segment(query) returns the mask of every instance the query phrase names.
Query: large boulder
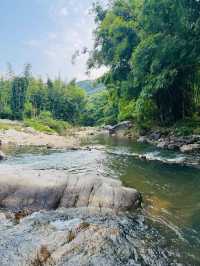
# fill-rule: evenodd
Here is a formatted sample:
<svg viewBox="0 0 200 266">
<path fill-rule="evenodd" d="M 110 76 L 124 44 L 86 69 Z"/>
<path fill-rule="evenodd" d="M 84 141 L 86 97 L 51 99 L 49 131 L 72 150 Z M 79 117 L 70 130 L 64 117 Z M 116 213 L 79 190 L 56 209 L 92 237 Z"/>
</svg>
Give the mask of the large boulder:
<svg viewBox="0 0 200 266">
<path fill-rule="evenodd" d="M 112 126 L 108 125 L 104 127 L 104 129 L 109 131 L 109 135 L 110 133 L 111 135 L 117 133 L 119 131 L 129 129 L 133 126 L 133 123 L 130 121 L 123 121 L 117 124 Z"/>
<path fill-rule="evenodd" d="M 141 144 L 146 143 L 144 144 L 148 143 L 148 141 L 147 137 L 143 136 L 139 137 L 137 141 L 139 143 L 143 143 Z"/>
<path fill-rule="evenodd" d="M 165 249 L 163 242 L 158 232 L 152 232 L 140 217 L 127 216 L 123 214 L 115 215 L 107 210 L 103 210 L 97 213 L 95 209 L 87 208 L 79 208 L 77 209 L 61 209 L 54 211 L 43 212 L 36 213 L 22 220 L 19 224 L 14 226 L 3 224 L 0 228 L 0 256 L 1 266 L 37 266 L 41 265 L 46 266 L 84 266 L 88 265 L 95 266 L 114 266 L 149 265 L 178 265 L 171 259 L 174 251 Z"/>
<path fill-rule="evenodd" d="M 186 153 L 191 153 L 200 151 L 200 144 L 194 143 L 196 144 L 191 144 L 183 145 L 180 149 L 181 152 Z"/>
<path fill-rule="evenodd" d="M 0 203 L 1 207 L 11 209 L 22 209 L 27 208 L 34 211 L 44 209 L 48 210 L 63 207 L 69 208 L 74 207 L 94 207 L 100 210 L 103 208 L 108 208 L 115 211 L 132 209 L 136 209 L 141 204 L 141 194 L 134 189 L 123 187 L 120 181 L 107 178 L 80 176 L 79 175 L 67 176 L 63 171 L 51 170 L 32 170 L 17 168 L 12 168 L 3 166 L 1 170 L 0 175 Z"/>
<path fill-rule="evenodd" d="M 92 178 L 72 177 L 74 178 L 69 178 L 60 203 L 60 207 L 82 207 L 86 206 L 100 208 L 109 208 L 115 210 L 122 210 L 135 209 L 139 206 L 141 202 L 141 198 L 139 193 L 135 189 L 123 187 L 120 181 L 110 179 L 106 178 Z"/>
<path fill-rule="evenodd" d="M 157 148 L 164 149 L 166 149 L 168 147 L 169 143 L 170 142 L 164 141 L 162 141 L 157 144 Z"/>
</svg>

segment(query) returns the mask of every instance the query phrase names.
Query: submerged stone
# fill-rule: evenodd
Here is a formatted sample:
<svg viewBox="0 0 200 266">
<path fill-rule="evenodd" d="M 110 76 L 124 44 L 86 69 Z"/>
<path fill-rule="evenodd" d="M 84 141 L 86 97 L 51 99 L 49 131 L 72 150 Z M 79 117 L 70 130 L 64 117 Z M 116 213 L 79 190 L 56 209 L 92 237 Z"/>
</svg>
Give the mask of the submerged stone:
<svg viewBox="0 0 200 266">
<path fill-rule="evenodd" d="M 118 216 L 103 208 L 101 213 L 96 213 L 96 209 L 90 208 L 79 208 L 77 209 L 62 209 L 55 211 L 36 213 L 29 217 L 25 218 L 16 226 L 4 228 L 0 233 L 0 243 L 1 241 L 0 254 L 1 266 L 15 266 L 22 265 L 31 266 L 36 265 L 53 266 L 82 266 L 91 265 L 96 266 L 105 265 L 109 266 L 152 265 L 160 265 L 165 266 L 178 264 L 170 264 L 168 258 L 173 261 L 171 253 L 166 256 L 168 251 L 159 245 L 164 241 L 158 237 L 157 233 L 149 230 L 140 216 L 135 217 L 130 215 L 119 214 Z"/>
<path fill-rule="evenodd" d="M 33 211 L 37 211 L 43 209 L 56 209 L 59 207 L 73 208 L 71 207 L 96 207 L 99 211 L 103 208 L 109 208 L 112 210 L 117 211 L 135 209 L 139 207 L 141 203 L 141 194 L 134 189 L 123 187 L 120 181 L 112 179 L 100 177 L 76 176 L 71 176 L 62 171 L 56 170 L 30 170 L 17 167 L 13 168 L 4 166 L 0 173 L 0 204 L 2 208 L 22 210 L 26 208 Z"/>
</svg>

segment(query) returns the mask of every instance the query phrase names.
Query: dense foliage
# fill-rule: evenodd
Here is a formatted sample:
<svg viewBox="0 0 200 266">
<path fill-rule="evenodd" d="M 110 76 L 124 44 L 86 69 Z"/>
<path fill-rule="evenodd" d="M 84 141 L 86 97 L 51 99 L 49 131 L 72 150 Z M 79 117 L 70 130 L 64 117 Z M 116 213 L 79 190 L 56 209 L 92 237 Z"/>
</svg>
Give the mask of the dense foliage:
<svg viewBox="0 0 200 266">
<path fill-rule="evenodd" d="M 106 66 L 110 69 L 101 80 L 106 84 L 109 94 L 109 100 L 113 106 L 115 114 L 113 116 L 114 120 L 119 120 L 127 118 L 132 118 L 136 120 L 141 124 L 152 122 L 162 124 L 170 124 L 190 116 L 199 111 L 199 101 L 200 39 L 200 1 L 196 0 L 114 0 L 107 9 L 103 9 L 98 3 L 94 7 L 96 15 L 95 45 L 88 62 L 88 68 L 98 67 L 102 65 Z"/>
<path fill-rule="evenodd" d="M 29 66 L 27 65 L 24 72 L 21 76 L 10 75 L 7 79 L 1 77 L 0 84 L 0 117 L 5 118 L 22 120 L 23 119 L 29 119 L 30 124 L 30 119 L 34 119 L 36 118 L 42 120 L 43 122 L 48 119 L 50 125 L 50 119 L 54 119 L 66 121 L 72 124 L 76 124 L 80 123 L 82 111 L 85 105 L 85 92 L 75 84 L 75 80 L 67 84 L 59 79 L 53 80 L 48 79 L 47 82 L 41 80 L 33 77 L 30 72 Z"/>
<path fill-rule="evenodd" d="M 0 78 L 0 118 L 25 119 L 27 124 L 40 128 L 49 124 L 52 131 L 59 126 L 53 120 L 67 121 L 72 124 L 92 125 L 107 124 L 112 124 L 122 120 L 133 119 L 140 127 L 150 127 L 154 125 L 170 125 L 188 121 L 192 118 L 199 121 L 200 115 L 200 0 L 112 0 L 105 10 L 99 3 L 94 5 L 96 28 L 94 33 L 95 43 L 94 48 L 90 53 L 90 57 L 88 61 L 88 68 L 106 66 L 109 70 L 99 81 L 99 85 L 94 85 L 89 81 L 77 83 L 73 81 L 67 84 L 59 79 L 53 80 L 49 79 L 45 82 L 32 76 L 30 72 L 30 65 L 26 66 L 23 75 L 17 76 L 10 70 L 8 79 Z M 83 86 L 88 93 L 86 98 L 84 91 L 78 86 Z M 58 131 L 65 127 L 64 123 Z"/>
</svg>

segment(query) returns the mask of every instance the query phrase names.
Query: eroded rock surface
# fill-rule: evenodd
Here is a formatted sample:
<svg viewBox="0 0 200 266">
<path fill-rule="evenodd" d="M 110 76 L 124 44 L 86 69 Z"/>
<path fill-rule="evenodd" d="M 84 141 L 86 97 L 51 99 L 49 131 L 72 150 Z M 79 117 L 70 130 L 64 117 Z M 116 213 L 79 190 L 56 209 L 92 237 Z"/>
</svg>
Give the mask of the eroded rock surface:
<svg viewBox="0 0 200 266">
<path fill-rule="evenodd" d="M 79 145 L 79 141 L 77 144 L 77 141 L 72 136 L 67 138 L 60 136 L 56 134 L 51 135 L 35 131 L 34 129 L 26 128 L 25 127 L 24 131 L 18 131 L 14 129 L 10 129 L 5 131 L 0 131 L 0 137 L 3 146 L 13 144 L 11 145 L 26 146 L 48 146 L 52 148 L 68 148 L 73 147 Z"/>
<path fill-rule="evenodd" d="M 122 122 L 121 122 L 113 126 L 109 125 L 104 127 L 103 129 L 108 130 L 110 135 L 112 135 L 118 132 L 118 131 L 123 130 L 130 129 L 133 125 L 131 121 L 124 121 Z"/>
<path fill-rule="evenodd" d="M 79 148 L 82 141 L 86 139 L 93 134 L 97 134 L 97 129 L 93 128 L 83 128 L 79 129 L 73 128 L 68 130 L 66 134 L 68 135 L 66 136 L 61 136 L 55 133 L 56 134 L 50 134 L 39 132 L 33 129 L 33 128 L 26 127 L 22 127 L 20 131 L 13 128 L 6 130 L 0 130 L 0 138 L 2 146 L 12 145 L 21 146 L 47 147 L 49 148 L 58 149 L 62 149 Z"/>
<path fill-rule="evenodd" d="M 200 137 L 199 135 L 181 136 L 176 136 L 172 134 L 166 135 L 159 132 L 154 132 L 148 135 L 139 137 L 138 140 L 139 143 L 146 143 L 157 146 L 158 148 L 172 150 L 176 150 L 185 153 L 191 153 L 195 154 L 200 152 Z"/>
<path fill-rule="evenodd" d="M 31 216 L 24 218 L 19 224 L 14 226 L 9 223 L 0 224 L 0 254 L 1 266 L 66 266 L 86 266 L 90 265 L 101 266 L 107 265 L 108 266 L 159 265 L 178 265 L 170 263 L 168 258 L 172 256 L 172 252 L 167 255 L 167 251 L 161 246 L 162 240 L 157 233 L 149 230 L 140 216 L 135 217 L 121 214 L 117 216 L 111 214 L 108 210 L 102 209 L 102 213 L 96 213 L 96 209 L 88 208 L 80 208 L 78 209 L 62 209 L 54 211 L 36 213 Z"/>
<path fill-rule="evenodd" d="M 68 208 L 75 207 L 95 207 L 101 210 L 101 208 L 109 208 L 116 211 L 121 210 L 136 209 L 141 204 L 141 196 L 135 189 L 123 187 L 120 181 L 107 178 L 98 177 L 76 176 L 68 176 L 64 171 L 50 170 L 35 170 L 23 169 L 19 167 L 13 167 L 5 166 L 1 169 L 0 176 L 0 204 L 1 208 L 14 209 L 22 209 L 27 208 L 35 211 L 43 209 L 56 209 L 59 207 L 64 207 Z"/>
</svg>

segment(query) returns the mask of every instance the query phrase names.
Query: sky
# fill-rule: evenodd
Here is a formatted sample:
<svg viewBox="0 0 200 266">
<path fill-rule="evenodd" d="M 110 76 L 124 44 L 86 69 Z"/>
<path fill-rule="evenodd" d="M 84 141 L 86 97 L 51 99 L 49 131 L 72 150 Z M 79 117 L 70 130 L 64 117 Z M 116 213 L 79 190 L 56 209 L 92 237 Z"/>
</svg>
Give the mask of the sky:
<svg viewBox="0 0 200 266">
<path fill-rule="evenodd" d="M 72 56 L 76 50 L 85 47 L 92 48 L 93 44 L 93 31 L 95 26 L 93 16 L 90 11 L 94 0 L 1 0 L 0 3 L 0 73 L 6 73 L 7 67 L 7 63 L 11 63 L 13 68 L 16 73 L 22 72 L 25 63 L 31 63 L 33 74 L 45 78 L 48 76 L 52 78 L 59 76 L 66 81 L 75 78 L 78 80 L 93 79 L 101 75 L 106 70 L 103 68 L 93 70 L 89 78 L 86 74 L 86 67 L 87 55 L 81 55 L 76 61 L 75 66 L 71 62 Z M 99 0 L 105 5 L 106 0 Z"/>
</svg>

